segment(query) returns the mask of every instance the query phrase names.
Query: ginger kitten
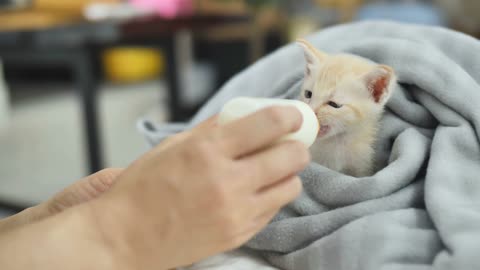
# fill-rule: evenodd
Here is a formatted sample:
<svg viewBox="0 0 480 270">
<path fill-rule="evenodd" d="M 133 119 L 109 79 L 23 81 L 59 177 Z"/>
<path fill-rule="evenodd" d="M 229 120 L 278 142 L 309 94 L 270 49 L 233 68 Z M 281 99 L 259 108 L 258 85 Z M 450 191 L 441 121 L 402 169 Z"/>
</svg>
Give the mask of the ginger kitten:
<svg viewBox="0 0 480 270">
<path fill-rule="evenodd" d="M 333 170 L 357 177 L 367 176 L 373 173 L 374 150 L 373 146 L 376 136 L 380 118 L 396 84 L 396 77 L 392 68 L 385 65 L 379 65 L 356 56 L 347 54 L 329 55 L 318 50 L 305 40 L 297 40 L 303 48 L 307 64 L 303 86 L 299 98 L 313 109 L 317 116 L 320 126 L 320 130 L 317 139 L 311 148 L 311 152 L 313 161 Z"/>
</svg>

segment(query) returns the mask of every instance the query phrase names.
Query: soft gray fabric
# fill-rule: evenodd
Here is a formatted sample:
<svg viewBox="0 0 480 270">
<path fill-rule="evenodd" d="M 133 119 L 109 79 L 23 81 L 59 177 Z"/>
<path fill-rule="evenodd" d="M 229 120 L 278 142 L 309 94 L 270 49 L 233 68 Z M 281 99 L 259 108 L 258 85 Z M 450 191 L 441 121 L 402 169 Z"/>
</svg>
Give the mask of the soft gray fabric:
<svg viewBox="0 0 480 270">
<path fill-rule="evenodd" d="M 328 52 L 349 52 L 395 68 L 400 84 L 388 105 L 388 111 L 384 117 L 377 145 L 379 170 L 374 176 L 357 179 L 331 171 L 317 164 L 312 164 L 301 174 L 305 192 L 293 203 L 284 209 L 267 228 L 248 243 L 248 247 L 262 252 L 272 264 L 288 270 L 417 269 L 480 269 L 480 162 L 479 132 L 480 126 L 480 43 L 473 38 L 444 29 L 387 22 L 364 22 L 330 28 L 313 35 L 308 39 L 316 46 Z M 268 56 L 234 78 L 196 115 L 190 124 L 195 124 L 220 110 L 222 104 L 233 97 L 243 95 L 292 98 L 298 93 L 303 73 L 304 61 L 301 49 L 293 43 Z M 170 133 L 168 129 L 159 126 L 157 131 L 146 133 L 152 142 L 157 142 Z"/>
</svg>

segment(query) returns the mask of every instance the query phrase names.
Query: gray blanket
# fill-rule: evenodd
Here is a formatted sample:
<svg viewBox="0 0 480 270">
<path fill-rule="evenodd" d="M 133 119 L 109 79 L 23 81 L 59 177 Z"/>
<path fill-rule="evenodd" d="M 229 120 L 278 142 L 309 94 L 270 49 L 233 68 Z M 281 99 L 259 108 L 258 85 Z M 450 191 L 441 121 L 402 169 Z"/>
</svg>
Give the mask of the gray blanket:
<svg viewBox="0 0 480 270">
<path fill-rule="evenodd" d="M 317 47 L 328 52 L 348 52 L 391 66 L 398 72 L 399 84 L 384 116 L 377 144 L 377 173 L 371 177 L 357 179 L 331 171 L 317 164 L 312 164 L 301 174 L 305 192 L 295 202 L 284 208 L 269 226 L 248 243 L 249 248 L 259 251 L 274 265 L 288 270 L 417 269 L 480 269 L 480 149 L 479 145 L 480 123 L 480 43 L 473 38 L 444 29 L 387 22 L 363 22 L 326 29 L 307 38 Z M 303 51 L 294 44 L 290 44 L 263 59 L 228 82 L 220 91 L 188 124 L 145 128 L 145 122 L 140 126 L 153 145 L 169 134 L 188 128 L 220 110 L 223 103 L 236 96 L 252 96 L 292 98 L 298 94 L 304 67 Z"/>
</svg>

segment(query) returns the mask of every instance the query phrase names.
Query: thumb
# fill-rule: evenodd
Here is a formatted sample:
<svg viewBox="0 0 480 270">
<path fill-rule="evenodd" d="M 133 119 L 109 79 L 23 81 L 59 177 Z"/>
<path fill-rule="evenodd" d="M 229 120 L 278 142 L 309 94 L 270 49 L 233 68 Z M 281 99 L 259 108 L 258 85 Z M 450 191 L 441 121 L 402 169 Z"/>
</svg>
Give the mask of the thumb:
<svg viewBox="0 0 480 270">
<path fill-rule="evenodd" d="M 175 134 L 170 137 L 166 139 L 156 147 L 154 152 L 157 153 L 173 145 L 179 144 L 180 143 L 188 138 L 194 134 L 200 133 L 210 129 L 217 126 L 218 116 L 219 115 L 215 115 L 202 122 L 190 130 Z"/>
</svg>

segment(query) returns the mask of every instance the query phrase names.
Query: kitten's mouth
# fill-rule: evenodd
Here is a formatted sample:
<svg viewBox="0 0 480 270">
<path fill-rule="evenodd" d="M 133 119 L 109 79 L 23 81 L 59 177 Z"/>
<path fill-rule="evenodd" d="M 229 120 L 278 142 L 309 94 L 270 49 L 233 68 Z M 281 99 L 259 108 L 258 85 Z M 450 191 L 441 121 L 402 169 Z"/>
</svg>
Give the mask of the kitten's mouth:
<svg viewBox="0 0 480 270">
<path fill-rule="evenodd" d="M 328 125 L 320 125 L 320 128 L 318 133 L 317 138 L 320 138 L 324 136 L 330 131 L 331 127 Z"/>
</svg>

